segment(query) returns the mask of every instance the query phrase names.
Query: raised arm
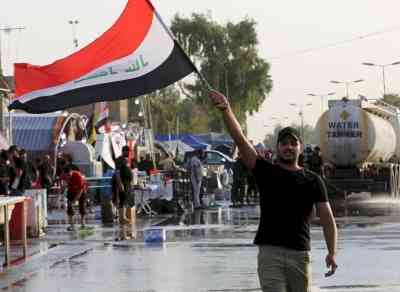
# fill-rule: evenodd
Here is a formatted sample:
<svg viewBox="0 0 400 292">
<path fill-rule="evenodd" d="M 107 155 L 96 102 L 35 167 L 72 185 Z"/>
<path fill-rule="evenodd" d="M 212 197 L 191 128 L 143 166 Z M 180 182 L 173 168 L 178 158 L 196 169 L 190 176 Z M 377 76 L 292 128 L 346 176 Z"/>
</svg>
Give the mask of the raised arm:
<svg viewBox="0 0 400 292">
<path fill-rule="evenodd" d="M 218 91 L 212 90 L 210 96 L 214 104 L 222 113 L 225 123 L 230 134 L 232 138 L 236 144 L 241 154 L 243 162 L 248 169 L 252 170 L 255 166 L 257 156 L 257 152 L 244 135 L 240 125 L 235 116 L 226 97 Z"/>
</svg>

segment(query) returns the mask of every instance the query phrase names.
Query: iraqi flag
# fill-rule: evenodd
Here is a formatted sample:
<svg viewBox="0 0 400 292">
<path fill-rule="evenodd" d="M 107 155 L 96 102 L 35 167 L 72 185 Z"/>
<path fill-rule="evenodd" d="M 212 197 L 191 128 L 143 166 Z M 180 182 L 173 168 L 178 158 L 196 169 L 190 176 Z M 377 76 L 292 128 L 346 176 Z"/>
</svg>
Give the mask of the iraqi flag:
<svg viewBox="0 0 400 292">
<path fill-rule="evenodd" d="M 37 66 L 29 64 L 14 64 L 16 96 L 9 109 L 19 109 L 31 113 L 45 113 L 102 101 L 111 101 L 143 95 L 167 86 L 181 79 L 196 70 L 193 64 L 181 48 L 154 8 L 149 0 L 129 0 L 122 14 L 113 26 L 95 41 L 79 51 L 67 57 L 45 66 Z"/>
<path fill-rule="evenodd" d="M 109 110 L 107 102 L 101 102 L 100 105 L 100 113 L 99 117 L 96 122 L 95 127 L 97 132 L 110 132 L 110 127 L 108 119 L 109 117 Z M 101 131 L 99 130 L 102 129 Z"/>
</svg>

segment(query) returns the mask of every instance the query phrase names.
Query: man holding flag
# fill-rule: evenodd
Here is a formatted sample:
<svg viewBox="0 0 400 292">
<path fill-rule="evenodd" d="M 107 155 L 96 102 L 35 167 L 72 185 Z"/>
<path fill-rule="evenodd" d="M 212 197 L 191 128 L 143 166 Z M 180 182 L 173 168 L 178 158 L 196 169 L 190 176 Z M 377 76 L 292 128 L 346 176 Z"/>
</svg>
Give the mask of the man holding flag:
<svg viewBox="0 0 400 292">
<path fill-rule="evenodd" d="M 226 97 L 217 91 L 211 91 L 211 98 L 216 107 L 221 111 L 226 125 L 242 156 L 244 163 L 254 176 L 259 189 L 261 214 L 258 230 L 254 242 L 259 247 L 258 260 L 258 273 L 262 291 L 275 292 L 283 292 L 290 291 L 307 292 L 311 291 L 310 223 L 314 204 L 317 209 L 323 229 L 328 251 L 326 258 L 326 266 L 331 269 L 324 276 L 332 276 L 337 269 L 336 258 L 337 233 L 335 221 L 328 201 L 326 188 L 320 176 L 299 166 L 298 160 L 302 147 L 302 142 L 299 134 L 294 128 L 288 127 L 281 130 L 278 135 L 277 148 L 278 161 L 275 165 L 258 156 L 256 151 L 244 135 Z"/>
<path fill-rule="evenodd" d="M 131 98 L 149 93 L 167 86 L 181 79 L 191 73 L 196 72 L 202 77 L 165 25 L 149 0 L 128 0 L 126 7 L 114 25 L 96 40 L 76 53 L 45 66 L 38 66 L 27 64 L 15 64 L 15 75 L 16 96 L 9 108 L 33 113 L 45 113 L 98 102 Z M 336 229 L 334 219 L 326 195 L 325 186 L 318 176 L 300 168 L 298 164 L 301 142 L 299 135 L 291 129 L 287 129 L 279 135 L 277 148 L 280 161 L 275 165 L 258 158 L 256 152 L 244 136 L 226 98 L 220 93 L 213 91 L 212 98 L 217 107 L 223 114 L 224 119 L 233 138 L 238 146 L 247 167 L 252 170 L 260 190 L 261 219 L 255 242 L 259 246 L 258 269 L 260 281 L 263 291 L 281 292 L 288 288 L 292 291 L 309 291 L 311 279 L 309 222 L 313 205 L 317 205 L 329 252 L 326 258 L 326 263 L 330 270 L 326 275 L 332 275 L 336 269 Z M 276 223 L 277 216 L 284 216 L 283 227 Z M 271 193 L 272 188 L 280 190 L 278 195 Z M 268 189 L 264 183 L 266 177 L 270 179 Z"/>
</svg>

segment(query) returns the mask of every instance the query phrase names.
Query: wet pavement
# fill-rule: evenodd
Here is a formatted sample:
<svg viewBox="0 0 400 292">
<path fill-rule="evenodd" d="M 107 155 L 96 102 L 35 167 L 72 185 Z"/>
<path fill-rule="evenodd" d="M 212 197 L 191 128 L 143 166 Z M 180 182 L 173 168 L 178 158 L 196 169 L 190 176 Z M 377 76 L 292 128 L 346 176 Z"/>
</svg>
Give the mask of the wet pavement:
<svg viewBox="0 0 400 292">
<path fill-rule="evenodd" d="M 98 220 L 92 219 L 89 224 L 95 228 L 89 232 L 67 232 L 63 214 L 52 214 L 53 222 L 43 239 L 31 241 L 30 251 L 35 253 L 29 260 L 0 273 L 0 288 L 4 291 L 128 291 L 136 292 L 175 291 L 260 291 L 256 270 L 257 249 L 252 243 L 257 227 L 259 211 L 257 206 L 237 208 L 224 207 L 198 211 L 180 216 L 162 216 L 150 218 L 138 218 L 136 226 L 123 228 L 102 226 Z M 337 258 L 339 269 L 334 277 L 324 278 L 325 269 L 324 262 L 326 251 L 321 228 L 316 219 L 312 227 L 313 279 L 313 291 L 400 291 L 400 272 L 398 268 L 400 256 L 400 205 L 393 201 L 381 201 L 354 204 L 346 209 L 348 216 L 337 218 L 339 229 L 339 253 Z M 151 226 L 157 226 L 166 230 L 166 241 L 161 244 L 145 244 L 143 230 Z M 133 237 L 134 239 L 121 240 L 121 237 Z"/>
</svg>

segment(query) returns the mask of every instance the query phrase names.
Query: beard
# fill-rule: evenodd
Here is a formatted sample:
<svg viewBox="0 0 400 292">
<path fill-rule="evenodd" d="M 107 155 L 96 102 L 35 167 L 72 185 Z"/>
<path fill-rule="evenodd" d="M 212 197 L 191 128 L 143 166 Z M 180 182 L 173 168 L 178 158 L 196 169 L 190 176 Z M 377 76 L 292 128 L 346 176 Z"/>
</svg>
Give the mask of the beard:
<svg viewBox="0 0 400 292">
<path fill-rule="evenodd" d="M 278 161 L 283 164 L 291 165 L 297 162 L 297 155 L 296 157 L 295 153 L 289 153 L 293 155 L 286 155 L 289 157 L 283 157 L 285 156 L 279 153 L 278 154 Z"/>
<path fill-rule="evenodd" d="M 279 155 L 278 157 L 278 161 L 283 164 L 288 165 L 292 165 L 297 162 L 297 157 L 289 158 L 285 158 Z"/>
</svg>

